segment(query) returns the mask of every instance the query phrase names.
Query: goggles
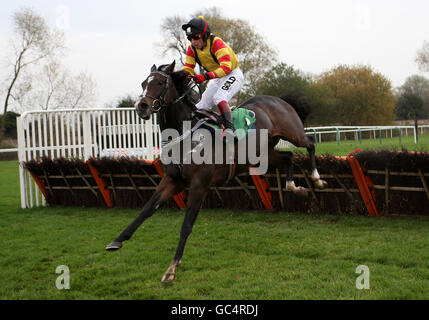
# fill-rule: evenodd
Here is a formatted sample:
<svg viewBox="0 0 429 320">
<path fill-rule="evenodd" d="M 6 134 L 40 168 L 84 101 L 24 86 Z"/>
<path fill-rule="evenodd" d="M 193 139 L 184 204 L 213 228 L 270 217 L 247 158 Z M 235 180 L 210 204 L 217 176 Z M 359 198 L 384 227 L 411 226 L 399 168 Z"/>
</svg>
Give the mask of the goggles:
<svg viewBox="0 0 429 320">
<path fill-rule="evenodd" d="M 192 40 L 190 39 L 198 40 L 202 38 L 201 34 L 190 34 L 192 35 L 187 35 L 187 39 L 190 41 Z"/>
</svg>

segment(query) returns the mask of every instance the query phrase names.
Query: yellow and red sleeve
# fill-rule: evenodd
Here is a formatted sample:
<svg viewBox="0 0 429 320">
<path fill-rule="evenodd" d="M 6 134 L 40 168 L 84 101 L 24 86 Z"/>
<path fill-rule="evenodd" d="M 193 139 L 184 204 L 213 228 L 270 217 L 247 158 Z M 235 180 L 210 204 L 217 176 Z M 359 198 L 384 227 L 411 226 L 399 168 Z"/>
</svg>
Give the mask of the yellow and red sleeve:
<svg viewBox="0 0 429 320">
<path fill-rule="evenodd" d="M 212 51 L 215 55 L 219 63 L 219 67 L 212 72 L 208 73 L 211 79 L 224 77 L 230 73 L 232 69 L 232 64 L 230 52 L 226 44 L 219 38 L 215 38 L 212 47 Z"/>
<path fill-rule="evenodd" d="M 184 68 L 183 70 L 188 73 L 192 76 L 195 74 L 194 70 L 196 63 L 194 51 L 192 50 L 191 46 L 189 46 L 186 53 L 186 59 L 185 63 Z"/>
</svg>

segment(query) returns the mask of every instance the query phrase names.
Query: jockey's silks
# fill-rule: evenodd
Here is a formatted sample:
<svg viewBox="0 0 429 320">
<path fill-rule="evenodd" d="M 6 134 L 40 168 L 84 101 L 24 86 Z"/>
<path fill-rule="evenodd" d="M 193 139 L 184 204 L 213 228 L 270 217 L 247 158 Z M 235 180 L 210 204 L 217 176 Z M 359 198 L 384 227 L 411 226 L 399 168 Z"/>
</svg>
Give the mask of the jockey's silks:
<svg viewBox="0 0 429 320">
<path fill-rule="evenodd" d="M 233 70 L 239 67 L 237 58 L 234 52 L 221 38 L 215 36 L 207 38 L 207 43 L 201 50 L 197 49 L 193 50 L 192 46 L 188 47 L 185 66 L 184 65 L 184 70 L 194 76 L 194 69 L 197 62 L 196 54 L 201 64 L 208 72 L 210 79 L 223 77 L 227 75 Z M 213 57 L 212 53 L 218 61 L 217 63 Z"/>
</svg>

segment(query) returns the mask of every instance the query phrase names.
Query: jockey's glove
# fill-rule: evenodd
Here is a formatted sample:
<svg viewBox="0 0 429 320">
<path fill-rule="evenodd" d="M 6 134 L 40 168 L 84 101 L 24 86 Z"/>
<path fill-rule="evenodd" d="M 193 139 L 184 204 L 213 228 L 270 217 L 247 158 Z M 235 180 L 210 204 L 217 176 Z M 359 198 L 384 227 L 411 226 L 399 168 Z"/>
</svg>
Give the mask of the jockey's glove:
<svg viewBox="0 0 429 320">
<path fill-rule="evenodd" d="M 194 81 L 199 84 L 211 79 L 210 75 L 207 73 L 204 74 L 194 75 L 193 78 Z"/>
</svg>

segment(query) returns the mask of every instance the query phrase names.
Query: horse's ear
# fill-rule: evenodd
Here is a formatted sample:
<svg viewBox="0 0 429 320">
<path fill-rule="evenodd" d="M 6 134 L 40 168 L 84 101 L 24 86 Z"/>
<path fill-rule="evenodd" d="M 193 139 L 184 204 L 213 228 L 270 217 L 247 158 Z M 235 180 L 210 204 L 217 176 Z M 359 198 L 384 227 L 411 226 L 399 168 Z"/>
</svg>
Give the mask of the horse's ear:
<svg viewBox="0 0 429 320">
<path fill-rule="evenodd" d="M 166 66 L 165 72 L 170 73 L 172 73 L 174 71 L 175 65 L 175 59 L 167 68 Z"/>
<path fill-rule="evenodd" d="M 157 71 L 155 70 L 157 69 L 155 63 L 151 68 L 151 72 Z"/>
</svg>

